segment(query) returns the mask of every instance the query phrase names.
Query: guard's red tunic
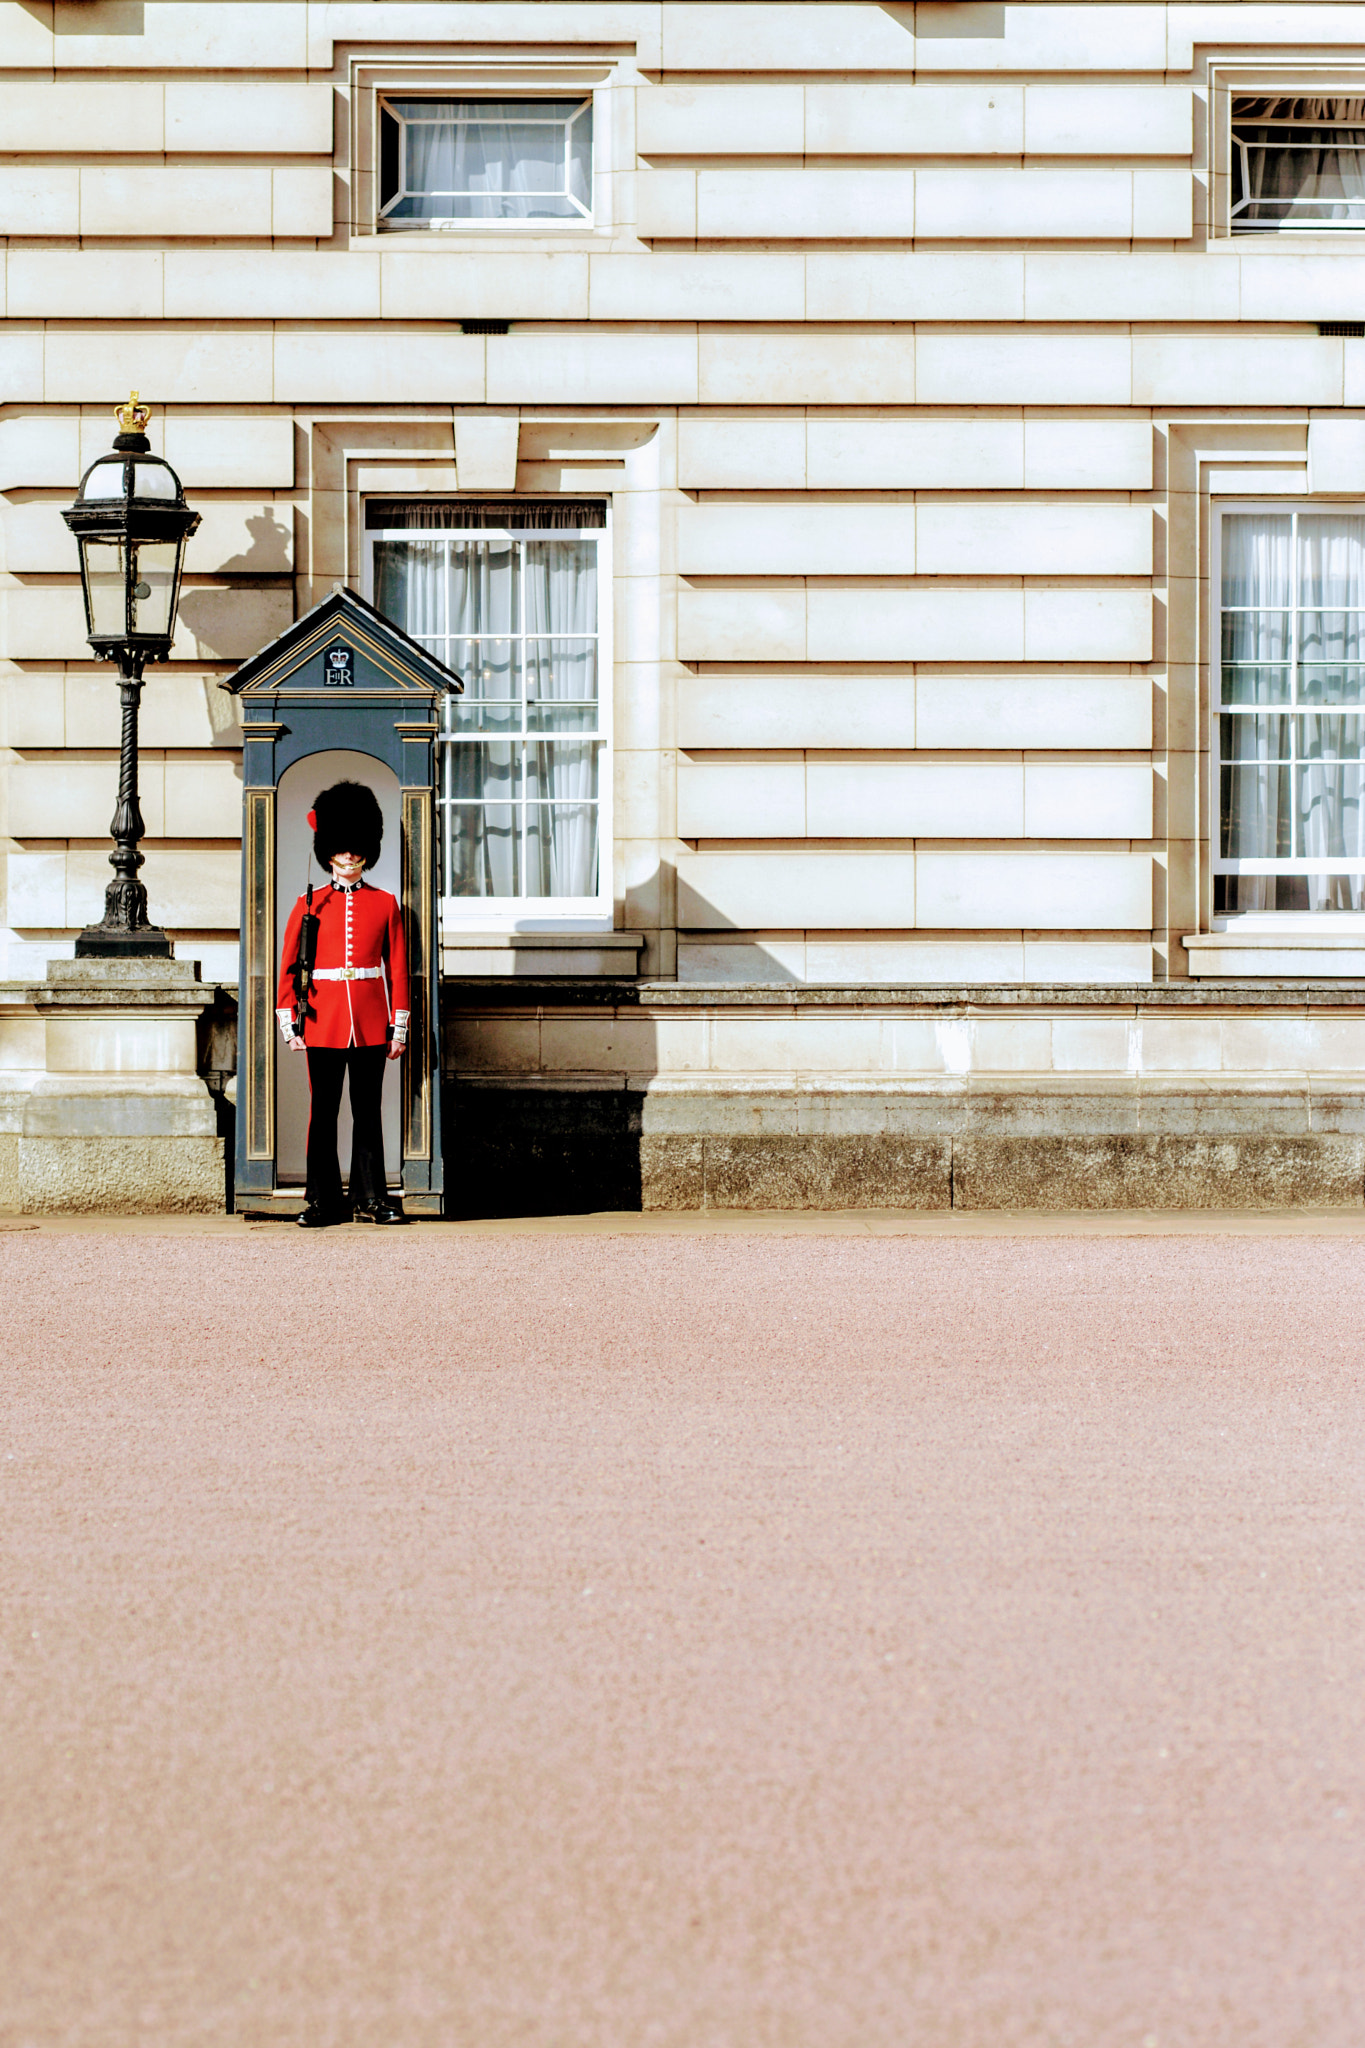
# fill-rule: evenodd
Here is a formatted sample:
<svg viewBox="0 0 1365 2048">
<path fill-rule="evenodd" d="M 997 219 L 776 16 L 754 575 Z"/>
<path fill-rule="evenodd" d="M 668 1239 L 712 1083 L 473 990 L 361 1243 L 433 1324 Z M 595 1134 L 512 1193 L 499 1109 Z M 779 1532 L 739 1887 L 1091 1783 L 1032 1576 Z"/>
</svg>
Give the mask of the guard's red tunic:
<svg viewBox="0 0 1365 2048">
<path fill-rule="evenodd" d="M 409 1007 L 408 973 L 401 911 L 393 895 L 361 882 L 348 891 L 330 883 L 314 891 L 313 912 L 319 919 L 315 980 L 309 1004 L 317 1016 L 306 1021 L 304 1036 L 307 1046 L 335 1048 L 385 1046 L 396 1017 L 405 1024 Z M 290 969 L 297 954 L 300 928 L 306 905 L 301 895 L 291 912 L 284 939 L 276 1011 L 283 1028 L 296 1000 Z"/>
</svg>

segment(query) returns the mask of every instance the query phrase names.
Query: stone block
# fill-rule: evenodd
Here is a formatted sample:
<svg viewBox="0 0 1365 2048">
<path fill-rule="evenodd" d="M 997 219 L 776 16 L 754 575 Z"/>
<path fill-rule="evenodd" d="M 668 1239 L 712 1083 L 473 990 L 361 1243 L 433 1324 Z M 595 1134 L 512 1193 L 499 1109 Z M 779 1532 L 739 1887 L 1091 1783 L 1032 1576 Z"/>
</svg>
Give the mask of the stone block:
<svg viewBox="0 0 1365 2048">
<path fill-rule="evenodd" d="M 811 240 L 908 239 L 916 235 L 916 180 L 925 174 L 906 169 L 706 169 L 696 172 L 696 239 Z"/>
<path fill-rule="evenodd" d="M 1025 239 L 1129 240 L 1133 233 L 1133 184 L 1135 175 L 1131 170 L 1089 169 L 926 169 L 915 172 L 915 235 L 920 239 L 1018 240 Z"/>
<path fill-rule="evenodd" d="M 677 781 L 677 828 L 680 838 L 802 838 L 806 836 L 806 769 L 801 755 L 786 758 L 737 761 L 679 761 Z"/>
<path fill-rule="evenodd" d="M 1344 402 L 1342 342 L 1335 339 L 1257 334 L 1138 334 L 1132 338 L 1133 403 L 1143 405 L 1340 405 Z"/>
<path fill-rule="evenodd" d="M 678 653 L 681 660 L 730 661 L 803 661 L 806 657 L 806 591 L 802 584 L 774 582 L 750 586 L 704 585 L 679 588 L 677 607 Z"/>
<path fill-rule="evenodd" d="M 589 314 L 589 258 L 583 254 L 528 251 L 517 255 L 482 252 L 465 242 L 415 237 L 383 247 L 380 259 L 383 316 L 387 319 L 419 320 L 484 318 L 584 320 Z"/>
<path fill-rule="evenodd" d="M 678 745 L 688 749 L 839 748 L 876 750 L 913 748 L 916 744 L 916 679 L 900 675 L 787 675 L 702 673 L 678 679 L 676 709 Z M 929 743 L 979 745 L 988 725 L 975 727 L 971 740 Z"/>
<path fill-rule="evenodd" d="M 241 83 L 169 80 L 165 86 L 165 149 L 175 153 L 250 154 L 268 156 L 297 154 L 332 155 L 335 95 L 331 84 L 273 84 L 256 80 Z M 121 84 L 106 89 L 126 93 L 130 88 Z M 161 88 L 135 87 L 131 90 L 145 92 Z"/>
<path fill-rule="evenodd" d="M 738 85 L 639 87 L 636 92 L 636 148 L 647 159 L 659 155 L 705 156 L 733 154 L 739 146 L 747 156 L 772 153 L 800 156 L 805 147 L 803 90 L 800 86 L 759 83 Z"/>
<path fill-rule="evenodd" d="M 920 674 L 915 680 L 917 745 L 928 749 L 973 748 L 985 745 L 1009 749 L 1148 749 L 1152 743 L 1152 684 L 1146 676 L 1027 675 L 971 676 Z"/>
<path fill-rule="evenodd" d="M 811 838 L 1017 838 L 1025 831 L 1024 770 L 1019 762 L 884 761 L 812 760 L 806 764 L 806 830 Z"/>
<path fill-rule="evenodd" d="M 1089 72 L 1112 74 L 1128 71 L 1161 74 L 1177 60 L 1167 57 L 1166 18 L 1161 8 L 1145 3 L 1107 5 L 1102 16 L 1084 4 L 1051 4 L 1051 0 L 1028 0 L 1028 4 L 964 8 L 958 0 L 920 0 L 915 17 L 915 60 L 918 73 L 1011 74 Z"/>
<path fill-rule="evenodd" d="M 483 402 L 485 395 L 485 344 L 483 338 L 420 328 L 276 328 L 274 335 L 274 381 L 271 397 L 301 404 L 324 402 L 396 403 Z"/>
<path fill-rule="evenodd" d="M 1140 155 L 1179 156 L 1192 154 L 1194 96 L 1188 87 L 1029 84 L 1023 88 L 1023 150 L 1031 155 L 1136 156 Z"/>
<path fill-rule="evenodd" d="M 688 930 L 784 931 L 912 928 L 916 923 L 915 855 L 903 852 L 793 850 L 684 853 L 678 856 L 678 924 Z M 990 923 L 1024 922 L 996 917 Z"/>
<path fill-rule="evenodd" d="M 825 0 L 808 0 L 800 7 L 755 0 L 738 10 L 723 0 L 670 0 L 663 19 L 663 70 L 684 73 L 843 72 L 915 71 L 917 43 L 908 18 L 879 8 L 850 7 Z M 972 69 L 970 62 L 954 68 Z"/>
<path fill-rule="evenodd" d="M 1035 500 L 1017 502 L 935 501 L 917 506 L 916 572 L 921 575 L 988 575 L 1151 576 L 1153 555 L 1153 515 L 1149 507 L 1120 504 L 1050 502 Z"/>
<path fill-rule="evenodd" d="M 809 488 L 826 490 L 1017 489 L 1024 487 L 1024 423 L 1017 419 L 956 419 L 836 418 L 812 417 L 807 423 L 806 478 Z M 933 517 L 938 506 L 925 506 L 926 515 Z"/>
<path fill-rule="evenodd" d="M 194 1213 L 221 1214 L 225 1206 L 224 1140 L 216 1136 L 156 1138 L 101 1135 L 94 1137 L 20 1137 L 17 1142 L 17 1205 L 22 1213 L 129 1214 Z"/>
<path fill-rule="evenodd" d="M 917 927 L 951 930 L 994 929 L 1138 931 L 1151 928 L 1153 865 L 1149 855 L 1116 853 L 964 852 L 922 852 L 915 855 Z"/>
<path fill-rule="evenodd" d="M 0 233 L 8 237 L 76 236 L 80 231 L 80 171 L 73 166 L 0 164 Z"/>
<path fill-rule="evenodd" d="M 1024 147 L 1024 90 L 1017 86 L 879 84 L 852 81 L 844 83 L 812 83 L 805 88 L 805 150 L 812 155 L 975 156 L 1020 155 Z"/>
<path fill-rule="evenodd" d="M 870 250 L 858 249 L 812 250 L 805 258 L 806 282 L 805 317 L 813 321 L 859 320 L 884 322 L 889 320 L 954 321 L 1022 320 L 1025 316 L 1025 261 L 1022 253 L 1001 251 Z"/>
<path fill-rule="evenodd" d="M 913 503 L 845 502 L 835 506 L 819 501 L 766 499 L 750 502 L 742 499 L 710 500 L 679 506 L 677 516 L 677 568 L 690 576 L 906 575 L 914 572 L 916 553 L 916 507 Z"/>
<path fill-rule="evenodd" d="M 678 422 L 678 484 L 685 489 L 804 489 L 806 482 L 806 422 L 804 416 L 788 418 L 699 417 L 685 414 Z M 4 449 L 4 428 L 0 425 L 0 460 Z"/>
<path fill-rule="evenodd" d="M 595 321 L 642 320 L 726 321 L 730 320 L 801 321 L 806 317 L 805 261 L 798 253 L 732 252 L 708 250 L 692 253 L 661 251 L 646 255 L 625 254 L 596 256 L 591 259 L 590 314 Z"/>
<path fill-rule="evenodd" d="M 489 403 L 546 404 L 691 404 L 697 400 L 697 339 L 693 333 L 608 331 L 590 333 L 518 332 L 488 340 L 486 397 Z"/>
<path fill-rule="evenodd" d="M 1149 839 L 1153 832 L 1154 774 L 1148 762 L 1028 761 L 1023 768 L 1023 835 L 1030 838 Z"/>
<path fill-rule="evenodd" d="M 44 396 L 48 402 L 120 403 L 130 388 L 156 393 L 158 405 L 268 403 L 274 398 L 271 335 L 269 329 L 244 327 L 213 329 L 127 327 L 108 322 L 95 327 L 50 327 L 45 334 Z M 310 337 L 316 344 L 325 339 L 321 332 Z M 101 421 L 101 442 L 108 430 Z"/>
<path fill-rule="evenodd" d="M 365 252 L 242 250 L 220 248 L 168 251 L 165 256 L 165 312 L 172 319 L 371 319 L 380 316 L 379 257 Z"/>
<path fill-rule="evenodd" d="M 141 234 L 152 237 L 268 237 L 272 231 L 270 169 L 259 166 L 226 168 L 186 166 L 109 165 L 83 167 L 80 173 L 80 233 L 84 236 L 126 236 L 133 222 Z"/>
<path fill-rule="evenodd" d="M 921 404 L 1127 405 L 1133 400 L 1131 344 L 1127 335 L 1091 334 L 979 334 L 959 333 L 920 333 L 916 353 L 918 399 Z"/>
<path fill-rule="evenodd" d="M 847 331 L 791 330 L 755 334 L 722 330 L 705 330 L 697 337 L 698 397 L 701 403 L 744 405 L 895 405 L 915 403 L 916 342 L 912 334 Z"/>
<path fill-rule="evenodd" d="M 1365 1138 L 1318 1136 L 1291 1138 L 1245 1134 L 1214 1136 L 1113 1134 L 1071 1138 L 992 1136 L 976 1133 L 956 1139 L 953 1149 L 953 1206 L 976 1210 L 1226 1209 L 1361 1208 L 1365 1186 Z"/>
<path fill-rule="evenodd" d="M 1024 591 L 1018 586 L 969 584 L 861 584 L 812 584 L 806 594 L 806 656 L 811 661 L 848 662 L 964 661 L 1007 662 L 1025 658 Z"/>
<path fill-rule="evenodd" d="M 704 1141 L 705 1206 L 709 1209 L 788 1210 L 946 1209 L 952 1206 L 951 1142 L 881 1133 L 832 1136 L 708 1136 Z"/>
</svg>

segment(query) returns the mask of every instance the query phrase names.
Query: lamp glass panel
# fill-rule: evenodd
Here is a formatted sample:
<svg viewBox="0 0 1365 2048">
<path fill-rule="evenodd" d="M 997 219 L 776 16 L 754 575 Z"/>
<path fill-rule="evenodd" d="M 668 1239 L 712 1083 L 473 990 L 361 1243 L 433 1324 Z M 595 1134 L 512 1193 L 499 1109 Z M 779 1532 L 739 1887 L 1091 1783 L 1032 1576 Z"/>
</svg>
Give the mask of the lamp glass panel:
<svg viewBox="0 0 1365 2048">
<path fill-rule="evenodd" d="M 136 462 L 133 467 L 133 496 L 137 498 L 175 501 L 178 494 L 177 481 L 173 472 L 159 462 Z"/>
<path fill-rule="evenodd" d="M 94 466 L 86 477 L 81 493 L 81 501 L 120 499 L 124 496 L 125 472 L 125 458 L 121 455 L 113 455 L 103 459 Z"/>
<path fill-rule="evenodd" d="M 92 638 L 120 640 L 126 636 L 126 598 L 125 553 L 121 540 L 105 540 L 82 536 L 80 542 L 83 559 L 83 575 L 89 631 Z"/>
<path fill-rule="evenodd" d="M 178 565 L 181 543 L 174 541 L 134 542 L 131 547 L 132 589 L 130 599 L 130 625 L 133 634 L 139 636 L 169 636 L 172 626 L 172 611 L 176 590 Z"/>
</svg>

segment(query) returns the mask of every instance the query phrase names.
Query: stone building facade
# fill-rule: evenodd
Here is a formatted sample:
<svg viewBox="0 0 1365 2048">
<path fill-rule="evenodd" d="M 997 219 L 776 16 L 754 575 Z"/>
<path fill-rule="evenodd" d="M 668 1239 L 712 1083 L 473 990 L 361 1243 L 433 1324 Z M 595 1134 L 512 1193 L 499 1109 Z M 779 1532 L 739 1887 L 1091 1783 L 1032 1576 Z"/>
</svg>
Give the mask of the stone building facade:
<svg viewBox="0 0 1365 2048">
<path fill-rule="evenodd" d="M 457 1175 L 471 1204 L 1360 1200 L 1365 1186 L 1365 649 L 1365 50 L 1365 7 L 1038 0 L 661 0 L 4 0 L 0 7 L 0 511 L 3 517 L 1 1141 L 15 1143 L 40 1058 L 32 986 L 100 908 L 116 772 L 117 692 L 85 652 L 74 550 L 59 516 L 131 385 L 156 406 L 152 432 L 198 510 L 173 660 L 146 688 L 142 789 L 152 910 L 210 982 L 236 984 L 241 736 L 222 679 L 339 580 L 363 592 L 473 680 L 443 746 L 443 968 Z"/>
</svg>

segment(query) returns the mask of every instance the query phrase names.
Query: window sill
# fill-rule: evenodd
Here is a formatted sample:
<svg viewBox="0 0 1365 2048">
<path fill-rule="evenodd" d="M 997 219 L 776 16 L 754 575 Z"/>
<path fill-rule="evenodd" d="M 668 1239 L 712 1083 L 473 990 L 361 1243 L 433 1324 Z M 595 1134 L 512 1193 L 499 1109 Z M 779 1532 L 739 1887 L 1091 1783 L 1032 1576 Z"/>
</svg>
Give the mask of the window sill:
<svg viewBox="0 0 1365 2048">
<path fill-rule="evenodd" d="M 645 940 L 643 933 L 628 931 L 578 932 L 468 931 L 443 932 L 441 958 L 442 978 L 634 977 L 638 972 L 638 957 Z"/>
<path fill-rule="evenodd" d="M 1365 978 L 1365 918 L 1356 931 L 1338 928 L 1316 932 L 1306 923 L 1286 924 L 1283 929 L 1227 930 L 1188 935 L 1183 940 L 1192 977 L 1234 978 L 1353 979 Z"/>
</svg>

